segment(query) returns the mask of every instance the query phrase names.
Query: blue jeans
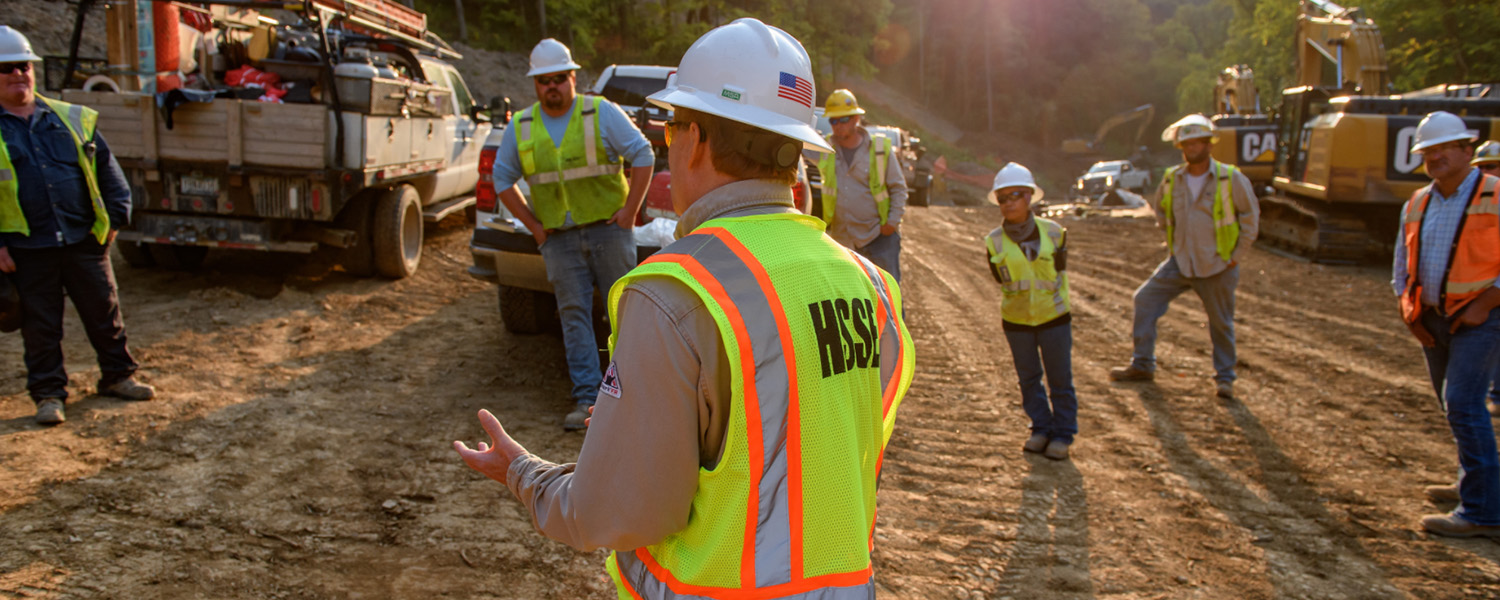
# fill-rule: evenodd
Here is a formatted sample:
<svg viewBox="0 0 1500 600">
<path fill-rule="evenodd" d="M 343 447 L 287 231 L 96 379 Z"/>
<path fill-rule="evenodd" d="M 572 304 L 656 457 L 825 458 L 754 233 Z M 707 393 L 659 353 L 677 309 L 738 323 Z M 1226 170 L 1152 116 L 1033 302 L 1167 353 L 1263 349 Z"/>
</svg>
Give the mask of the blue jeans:
<svg viewBox="0 0 1500 600">
<path fill-rule="evenodd" d="M 1434 311 L 1424 310 L 1419 321 L 1437 342 L 1433 348 L 1423 348 L 1431 380 L 1448 421 L 1457 446 L 1460 469 L 1458 483 L 1461 501 L 1454 514 L 1472 523 L 1489 526 L 1500 525 L 1500 459 L 1489 412 L 1485 404 L 1496 362 L 1500 360 L 1500 308 L 1491 311 L 1487 320 L 1479 326 L 1461 329 L 1457 334 L 1449 334 L 1449 321 Z"/>
<path fill-rule="evenodd" d="M 579 405 L 594 405 L 602 377 L 593 322 L 594 295 L 596 291 L 606 296 L 615 282 L 635 267 L 637 255 L 632 232 L 607 223 L 600 222 L 584 226 L 549 233 L 546 241 L 540 248 L 546 267 L 548 279 L 554 288 L 563 335 L 567 363 L 572 385 L 572 396 Z"/>
<path fill-rule="evenodd" d="M 1133 350 L 1132 365 L 1138 369 L 1155 372 L 1156 364 L 1154 350 L 1157 337 L 1157 322 L 1167 311 L 1172 300 L 1191 288 L 1201 299 L 1208 317 L 1216 381 L 1233 382 L 1236 378 L 1234 367 L 1236 360 L 1234 332 L 1234 296 L 1238 280 L 1238 266 L 1231 267 L 1211 277 L 1191 278 L 1182 275 L 1173 256 L 1169 255 L 1147 281 L 1134 293 Z"/>
<path fill-rule="evenodd" d="M 901 278 L 900 270 L 901 235 L 899 229 L 895 233 L 888 235 L 881 235 L 863 247 L 856 249 L 856 252 L 868 259 L 878 267 L 888 272 L 899 283 Z"/>
<path fill-rule="evenodd" d="M 1030 331 L 1005 331 L 1005 336 L 1010 347 L 1020 386 L 1023 408 L 1031 420 L 1031 433 L 1046 433 L 1050 439 L 1061 439 L 1070 444 L 1078 431 L 1077 420 L 1077 401 L 1072 381 L 1071 362 L 1071 323 L 1045 329 Z M 1045 388 L 1042 384 L 1044 372 L 1047 380 Z"/>
</svg>

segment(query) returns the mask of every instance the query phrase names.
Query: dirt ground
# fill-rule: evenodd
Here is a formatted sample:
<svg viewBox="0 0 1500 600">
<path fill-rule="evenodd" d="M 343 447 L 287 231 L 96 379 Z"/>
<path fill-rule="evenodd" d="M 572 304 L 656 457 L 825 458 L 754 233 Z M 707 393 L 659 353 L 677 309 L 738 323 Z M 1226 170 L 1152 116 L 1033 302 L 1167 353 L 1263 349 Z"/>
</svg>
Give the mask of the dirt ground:
<svg viewBox="0 0 1500 600">
<path fill-rule="evenodd" d="M 1500 547 L 1491 541 L 1431 539 L 1414 526 L 1428 506 L 1420 486 L 1452 480 L 1456 453 L 1421 367 L 1420 351 L 1398 321 L 1383 266 L 1317 266 L 1257 250 L 1245 261 L 1239 296 L 1240 399 L 1214 398 L 1205 318 L 1196 298 L 1183 297 L 1163 321 L 1157 383 L 1111 384 L 1106 371 L 1128 359 L 1130 295 L 1165 252 L 1146 219 L 1071 219 L 1075 367 L 1082 430 L 1070 463 L 1022 455 L 1026 425 L 997 314 L 997 287 L 983 269 L 979 237 L 1001 221 L 996 207 L 931 207 L 908 211 L 904 265 L 907 312 L 918 347 L 918 373 L 888 452 L 881 490 L 876 570 L 883 598 L 1458 598 L 1500 596 Z M 429 229 L 421 272 L 403 282 L 351 278 L 341 273 L 287 276 L 294 259 L 214 254 L 197 273 L 117 268 L 131 343 L 160 399 L 133 404 L 89 395 L 98 370 L 75 318 L 70 316 L 67 349 L 74 393 L 66 425 L 44 429 L 33 424 L 18 335 L 0 338 L 0 598 L 612 598 L 599 552 L 585 554 L 539 537 L 505 488 L 466 469 L 449 442 L 482 438 L 474 412 L 489 407 L 530 450 L 556 461 L 575 457 L 585 436 L 560 431 L 569 390 L 558 336 L 510 336 L 500 325 L 494 286 L 466 277 L 468 230 L 452 219 Z"/>
</svg>

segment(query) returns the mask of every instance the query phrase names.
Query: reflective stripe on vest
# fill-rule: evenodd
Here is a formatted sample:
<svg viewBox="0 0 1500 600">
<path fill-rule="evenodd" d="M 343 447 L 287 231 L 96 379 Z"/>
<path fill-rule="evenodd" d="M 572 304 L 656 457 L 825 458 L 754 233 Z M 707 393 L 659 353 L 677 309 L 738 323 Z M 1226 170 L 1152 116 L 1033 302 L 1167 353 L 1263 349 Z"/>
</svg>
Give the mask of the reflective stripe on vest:
<svg viewBox="0 0 1500 600">
<path fill-rule="evenodd" d="M 110 227 L 108 214 L 98 185 L 95 159 L 85 148 L 93 139 L 98 117 L 97 111 L 87 107 L 54 100 L 37 95 L 36 100 L 45 104 L 60 117 L 71 136 L 77 152 L 79 164 L 89 193 L 95 219 L 90 231 L 101 245 L 106 242 Z M 0 232 L 9 232 L 29 236 L 30 230 L 19 202 L 19 184 L 5 141 L 0 138 Z"/>
<path fill-rule="evenodd" d="M 881 225 L 886 225 L 888 218 L 890 201 L 889 192 L 885 181 L 892 145 L 891 140 L 884 136 L 871 134 L 868 176 L 867 184 L 872 197 L 875 201 Z M 819 169 L 822 180 L 822 203 L 821 218 L 826 223 L 831 223 L 835 215 L 838 196 L 837 169 L 837 152 L 823 154 L 819 161 Z M 831 135 L 826 137 L 833 144 Z"/>
<path fill-rule="evenodd" d="M 1216 251 L 1224 261 L 1229 262 L 1239 237 L 1239 228 L 1236 211 L 1233 205 L 1232 184 L 1237 168 L 1231 165 L 1226 165 L 1210 158 L 1211 162 L 1210 170 L 1215 176 L 1215 189 L 1212 215 L 1215 226 Z M 1175 254 L 1175 220 L 1173 212 L 1173 195 L 1176 174 L 1185 167 L 1174 167 L 1166 172 L 1161 203 L 1161 208 L 1166 227 L 1167 240 L 1169 251 Z M 1198 200 L 1194 198 L 1189 202 Z"/>
<path fill-rule="evenodd" d="M 900 318 L 900 292 L 886 273 L 826 237 L 816 219 L 802 215 L 776 214 L 713 220 L 659 252 L 614 285 L 610 293 L 611 323 L 618 323 L 619 295 L 637 278 L 670 277 L 693 289 L 715 320 L 730 364 L 732 398 L 723 454 L 713 470 L 701 470 L 688 527 L 651 547 L 612 554 L 606 566 L 622 598 L 817 598 L 821 599 L 870 598 L 874 590 L 869 553 L 873 543 L 875 486 L 883 450 L 893 428 L 896 411 L 914 372 L 914 349 Z M 814 332 L 834 331 L 832 347 Z M 813 282 L 804 276 L 811 271 L 822 275 Z M 614 351 L 616 327 L 609 344 Z"/>
<path fill-rule="evenodd" d="M 1050 220 L 1036 217 L 1036 224 L 1042 235 L 1036 260 L 1027 260 L 1020 246 L 1000 232 L 990 233 L 985 240 L 991 263 L 1004 266 L 1010 280 L 1002 282 L 1002 318 L 1008 322 L 1031 326 L 1045 324 L 1070 311 L 1069 289 L 1066 273 L 1055 270 L 1054 256 L 1057 248 L 1063 245 L 1065 230 L 1061 225 Z M 1000 248 L 995 245 L 995 237 L 1000 238 Z"/>
<path fill-rule="evenodd" d="M 1456 315 L 1470 302 L 1495 284 L 1500 275 L 1500 177 L 1482 175 L 1468 204 L 1453 242 L 1439 297 L 1439 304 L 1446 315 Z M 1430 184 L 1416 191 L 1403 209 L 1402 215 L 1403 241 L 1407 254 L 1407 279 L 1401 299 L 1402 316 L 1407 323 L 1414 323 L 1420 318 L 1422 289 L 1418 278 L 1421 244 L 1421 230 L 1433 186 Z"/>
<path fill-rule="evenodd" d="M 554 229 L 563 226 L 567 213 L 572 212 L 574 223 L 581 225 L 608 219 L 624 205 L 627 189 L 621 162 L 610 162 L 599 119 L 599 108 L 604 99 L 600 97 L 579 97 L 575 101 L 562 143 L 554 144 L 546 127 L 537 122 L 539 104 L 534 104 L 515 116 L 517 150 L 525 178 L 531 189 L 531 207 L 545 228 Z"/>
</svg>

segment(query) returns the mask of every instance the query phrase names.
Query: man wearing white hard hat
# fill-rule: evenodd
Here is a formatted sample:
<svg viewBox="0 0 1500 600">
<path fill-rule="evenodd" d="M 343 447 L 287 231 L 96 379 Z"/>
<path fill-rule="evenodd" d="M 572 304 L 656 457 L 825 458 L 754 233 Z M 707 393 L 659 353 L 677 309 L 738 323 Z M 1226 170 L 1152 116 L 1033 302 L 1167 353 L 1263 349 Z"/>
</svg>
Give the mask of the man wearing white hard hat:
<svg viewBox="0 0 1500 600">
<path fill-rule="evenodd" d="M 37 405 L 36 422 L 45 425 L 64 423 L 68 381 L 62 347 L 65 296 L 73 302 L 97 356 L 100 371 L 97 393 L 129 400 L 146 400 L 154 397 L 154 389 L 133 379 L 139 366 L 129 353 L 109 251 L 118 228 L 130 218 L 131 192 L 120 167 L 95 129 L 99 115 L 92 109 L 47 98 L 35 94 L 36 63 L 40 60 L 23 34 L 7 26 L 0 26 L 0 270 L 9 275 L 20 295 L 28 391 Z"/>
<path fill-rule="evenodd" d="M 511 487 L 544 535 L 583 550 L 610 548 L 607 568 L 621 598 L 873 598 L 875 591 L 871 559 L 878 468 L 899 404 L 914 372 L 913 344 L 902 322 L 899 289 L 890 276 L 824 234 L 822 222 L 795 210 L 789 188 L 803 147 L 831 151 L 812 126 L 812 103 L 778 94 L 783 84 L 813 86 L 811 63 L 801 44 L 783 31 L 752 19 L 741 19 L 706 33 L 684 55 L 674 80 L 649 100 L 676 111 L 667 131 L 680 238 L 622 279 L 611 292 L 612 364 L 601 388 L 589 432 L 576 465 L 556 465 L 526 453 L 486 410 L 479 417 L 492 442 L 472 451 L 460 441 L 454 444 L 468 465 Z"/>
<path fill-rule="evenodd" d="M 1066 460 L 1077 431 L 1077 401 L 1072 379 L 1071 356 L 1071 319 L 1069 285 L 1066 270 L 1066 229 L 1058 223 L 1032 214 L 1031 208 L 1044 194 L 1027 167 L 1011 162 L 996 173 L 990 196 L 1000 208 L 1004 223 L 985 237 L 989 271 L 1002 288 L 1001 308 L 1002 326 L 1013 360 L 1022 396 L 1022 405 L 1031 422 L 1029 439 L 1023 444 L 1023 451 L 1039 453 L 1052 460 Z"/>
<path fill-rule="evenodd" d="M 594 292 L 603 293 L 638 262 L 632 228 L 653 174 L 654 158 L 649 142 L 618 106 L 599 96 L 577 96 L 575 73 L 578 68 L 566 46 L 551 38 L 539 42 L 533 50 L 528 75 L 533 78 L 538 102 L 514 114 L 498 148 L 493 169 L 494 184 L 505 207 L 530 231 L 539 246 L 557 302 L 572 390 L 573 409 L 563 420 L 564 429 L 581 430 L 602 379 L 593 319 Z M 530 186 L 529 204 L 514 184 L 524 177 Z M 630 164 L 628 183 L 622 161 Z"/>
<path fill-rule="evenodd" d="M 1486 175 L 1470 164 L 1476 134 L 1456 115 L 1440 111 L 1426 115 L 1419 124 L 1412 152 L 1421 155 L 1426 173 L 1434 182 L 1416 191 L 1402 209 L 1402 225 L 1395 247 L 1392 286 L 1399 299 L 1403 320 L 1422 346 L 1432 384 L 1445 413 L 1458 450 L 1459 476 L 1456 486 L 1431 486 L 1425 491 L 1433 501 L 1458 501 L 1458 506 L 1449 513 L 1425 516 L 1420 523 L 1427 532 L 1450 537 L 1500 537 L 1500 464 L 1490 412 L 1484 405 L 1500 350 L 1500 246 L 1500 178 Z"/>
<path fill-rule="evenodd" d="M 1167 170 L 1152 201 L 1159 225 L 1165 231 L 1168 256 L 1134 294 L 1133 343 L 1132 361 L 1127 367 L 1111 370 L 1111 379 L 1119 381 L 1153 380 L 1156 368 L 1157 322 L 1167 311 L 1172 300 L 1192 289 L 1204 303 L 1209 323 L 1216 395 L 1228 399 L 1234 396 L 1236 354 L 1234 328 L 1234 298 L 1239 276 L 1238 266 L 1258 236 L 1259 204 L 1250 180 L 1238 168 L 1216 161 L 1210 156 L 1216 128 L 1208 118 L 1195 114 L 1181 119 L 1164 130 L 1162 140 L 1177 145 L 1185 162 Z"/>
<path fill-rule="evenodd" d="M 828 224 L 828 234 L 842 244 L 859 252 L 900 281 L 900 262 L 901 240 L 899 228 L 908 194 L 901 164 L 890 137 L 872 135 L 862 124 L 864 112 L 850 90 L 840 89 L 832 91 L 825 102 L 825 114 L 833 131 L 827 138 L 836 151 L 815 156 L 822 179 L 821 211 L 818 216 Z"/>
</svg>

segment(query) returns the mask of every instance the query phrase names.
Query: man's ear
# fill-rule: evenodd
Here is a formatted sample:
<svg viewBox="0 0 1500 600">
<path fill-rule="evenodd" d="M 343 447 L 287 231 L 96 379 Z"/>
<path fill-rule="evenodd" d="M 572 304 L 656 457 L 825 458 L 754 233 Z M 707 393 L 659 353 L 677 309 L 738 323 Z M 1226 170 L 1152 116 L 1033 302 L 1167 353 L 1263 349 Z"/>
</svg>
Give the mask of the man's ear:
<svg viewBox="0 0 1500 600">
<path fill-rule="evenodd" d="M 712 167 L 709 146 L 706 140 L 700 124 L 696 122 L 690 122 L 689 127 L 687 132 L 691 141 L 692 147 L 689 161 L 689 165 L 694 168 L 705 166 Z"/>
</svg>

